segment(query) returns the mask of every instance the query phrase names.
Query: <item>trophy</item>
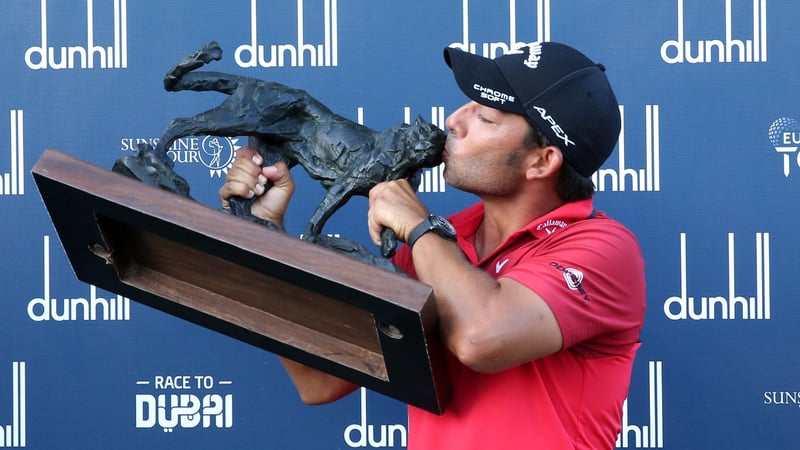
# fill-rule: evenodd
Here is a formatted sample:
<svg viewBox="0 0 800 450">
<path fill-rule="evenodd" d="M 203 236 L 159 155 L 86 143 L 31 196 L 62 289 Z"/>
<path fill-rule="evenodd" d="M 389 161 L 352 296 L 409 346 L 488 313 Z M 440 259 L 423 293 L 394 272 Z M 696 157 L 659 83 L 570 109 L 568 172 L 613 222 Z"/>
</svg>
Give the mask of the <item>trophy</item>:
<svg viewBox="0 0 800 450">
<path fill-rule="evenodd" d="M 77 278 L 160 310 L 435 413 L 443 412 L 450 394 L 441 342 L 437 335 L 438 318 L 431 288 L 399 273 L 386 257 L 392 254 L 397 242 L 391 230 L 383 230 L 380 258 L 352 239 L 328 237 L 322 232 L 325 222 L 354 195 L 364 195 L 379 182 L 405 178 L 413 183 L 421 169 L 439 165 L 446 135 L 437 127 L 421 119 L 377 132 L 336 114 L 303 90 L 253 78 L 197 69 L 223 56 L 220 47 L 212 41 L 179 62 L 163 78 L 166 90 L 218 91 L 228 95 L 219 106 L 191 117 L 172 120 L 155 147 L 141 143 L 134 155 L 118 159 L 110 172 L 55 150 L 46 150 L 31 171 Z M 193 201 L 187 181 L 177 173 L 166 151 L 177 138 L 196 135 L 246 136 L 267 164 L 282 160 L 291 168 L 299 165 L 327 191 L 314 211 L 300 240 L 249 214 L 251 200 L 231 199 L 232 209 L 226 212 Z"/>
</svg>

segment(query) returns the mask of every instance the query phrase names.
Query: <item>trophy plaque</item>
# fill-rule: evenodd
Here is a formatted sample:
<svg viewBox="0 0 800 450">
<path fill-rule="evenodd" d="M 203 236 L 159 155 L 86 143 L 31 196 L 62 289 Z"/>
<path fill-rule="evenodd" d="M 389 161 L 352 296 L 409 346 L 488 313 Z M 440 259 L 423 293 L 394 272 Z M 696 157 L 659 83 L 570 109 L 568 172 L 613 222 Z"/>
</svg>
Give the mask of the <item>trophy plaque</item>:
<svg viewBox="0 0 800 450">
<path fill-rule="evenodd" d="M 78 279 L 239 340 L 299 362 L 439 415 L 443 412 L 450 394 L 442 344 L 437 335 L 438 320 L 431 288 L 408 277 L 388 271 L 229 214 L 178 195 L 85 162 L 55 150 L 46 150 L 31 171 L 61 242 Z"/>
</svg>

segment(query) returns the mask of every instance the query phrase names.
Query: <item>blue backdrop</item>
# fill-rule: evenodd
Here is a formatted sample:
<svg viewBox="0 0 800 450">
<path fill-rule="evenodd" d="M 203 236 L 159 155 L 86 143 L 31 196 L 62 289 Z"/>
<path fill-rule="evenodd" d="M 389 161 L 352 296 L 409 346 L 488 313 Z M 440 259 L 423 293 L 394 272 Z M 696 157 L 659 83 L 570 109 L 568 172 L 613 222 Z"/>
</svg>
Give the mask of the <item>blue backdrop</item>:
<svg viewBox="0 0 800 450">
<path fill-rule="evenodd" d="M 596 177 L 598 206 L 630 227 L 639 236 L 647 263 L 648 307 L 642 345 L 633 372 L 618 448 L 711 449 L 797 449 L 800 435 L 800 353 L 797 349 L 798 289 L 794 282 L 800 245 L 794 231 L 800 215 L 795 205 L 800 179 L 800 95 L 797 30 L 800 4 L 787 0 L 701 0 L 621 1 L 603 0 L 341 0 L 255 0 L 162 2 L 137 0 L 4 0 L 0 6 L 0 260 L 0 447 L 45 449 L 134 448 L 239 448 L 300 449 L 403 448 L 407 437 L 405 405 L 364 389 L 331 406 L 303 407 L 273 355 L 76 280 L 30 176 L 31 167 L 46 148 L 54 148 L 108 169 L 140 141 L 156 139 L 172 118 L 195 114 L 222 102 L 222 93 L 164 92 L 161 77 L 178 60 L 207 41 L 217 40 L 226 53 L 212 68 L 303 88 L 337 112 L 379 130 L 420 115 L 438 124 L 465 100 L 442 59 L 442 48 L 450 44 L 492 57 L 524 41 L 551 40 L 569 43 L 605 65 L 622 107 L 623 126 L 618 147 Z M 201 137 L 179 140 L 171 153 L 197 199 L 213 206 L 232 152 L 244 140 L 226 139 L 220 161 L 213 161 L 210 144 Z M 435 168 L 420 195 L 433 211 L 447 215 L 475 200 L 443 185 Z M 298 194 L 290 209 L 289 231 L 297 235 L 324 191 L 298 170 Z M 365 200 L 359 197 L 338 212 L 325 228 L 366 242 Z"/>
</svg>

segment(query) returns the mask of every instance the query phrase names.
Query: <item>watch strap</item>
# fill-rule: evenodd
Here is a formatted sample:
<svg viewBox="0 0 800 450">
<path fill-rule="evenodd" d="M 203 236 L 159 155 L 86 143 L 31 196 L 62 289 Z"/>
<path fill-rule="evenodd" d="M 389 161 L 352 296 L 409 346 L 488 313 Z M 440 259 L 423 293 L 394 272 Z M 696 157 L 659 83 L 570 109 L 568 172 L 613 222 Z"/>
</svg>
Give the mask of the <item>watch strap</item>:
<svg viewBox="0 0 800 450">
<path fill-rule="evenodd" d="M 409 233 L 406 244 L 411 248 L 413 248 L 414 243 L 422 236 L 428 232 L 432 231 L 433 227 L 431 220 L 431 215 L 429 215 Z"/>
<path fill-rule="evenodd" d="M 447 239 L 455 239 L 455 235 L 451 225 L 446 219 L 430 214 L 418 225 L 409 234 L 406 243 L 410 249 L 420 237 L 429 232 L 433 231 L 440 236 Z"/>
</svg>

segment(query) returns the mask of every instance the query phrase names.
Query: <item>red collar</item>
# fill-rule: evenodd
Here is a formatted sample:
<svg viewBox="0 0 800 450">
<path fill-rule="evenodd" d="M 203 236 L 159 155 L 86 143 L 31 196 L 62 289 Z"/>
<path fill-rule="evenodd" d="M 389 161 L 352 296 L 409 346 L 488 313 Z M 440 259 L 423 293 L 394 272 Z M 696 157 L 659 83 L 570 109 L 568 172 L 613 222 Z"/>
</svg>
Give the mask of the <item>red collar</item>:
<svg viewBox="0 0 800 450">
<path fill-rule="evenodd" d="M 505 248 L 525 234 L 530 234 L 536 239 L 541 239 L 562 230 L 572 223 L 595 216 L 592 199 L 567 203 L 534 220 L 521 229 L 513 233 L 496 249 L 486 258 L 488 258 Z M 474 252 L 474 240 L 475 234 L 484 217 L 484 204 L 480 202 L 451 217 L 458 230 L 459 238 L 470 243 L 470 250 L 466 253 L 473 259 L 477 258 Z"/>
<path fill-rule="evenodd" d="M 527 226 L 523 230 L 530 232 L 535 238 L 540 239 L 550 235 L 566 227 L 574 222 L 588 218 L 595 214 L 591 198 L 579 201 L 567 203 L 559 207 L 539 218 L 533 221 Z"/>
</svg>

